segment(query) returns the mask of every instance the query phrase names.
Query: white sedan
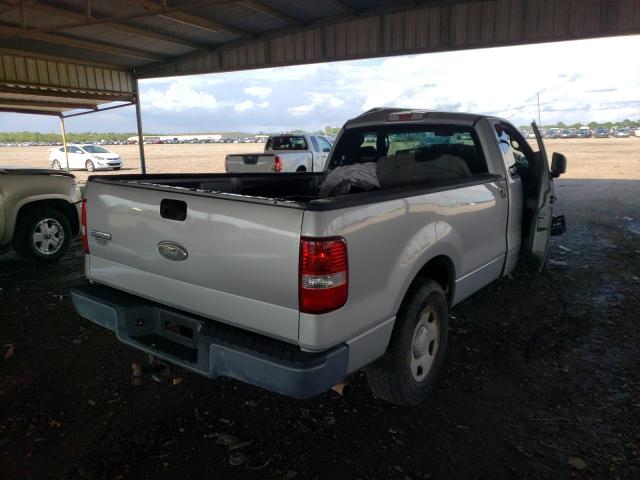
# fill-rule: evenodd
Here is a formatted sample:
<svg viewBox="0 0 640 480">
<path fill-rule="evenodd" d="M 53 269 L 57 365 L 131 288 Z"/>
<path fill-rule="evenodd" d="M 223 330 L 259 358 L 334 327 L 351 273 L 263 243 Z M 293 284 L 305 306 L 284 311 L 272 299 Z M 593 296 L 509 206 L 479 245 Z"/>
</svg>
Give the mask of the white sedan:
<svg viewBox="0 0 640 480">
<path fill-rule="evenodd" d="M 119 154 L 111 152 L 103 147 L 95 145 L 86 144 L 84 145 L 67 145 L 69 169 L 80 169 L 89 171 L 89 172 L 100 169 L 108 169 L 119 170 L 122 166 L 122 160 Z M 49 160 L 51 167 L 56 170 L 66 169 L 67 161 L 63 146 L 50 150 Z"/>
</svg>

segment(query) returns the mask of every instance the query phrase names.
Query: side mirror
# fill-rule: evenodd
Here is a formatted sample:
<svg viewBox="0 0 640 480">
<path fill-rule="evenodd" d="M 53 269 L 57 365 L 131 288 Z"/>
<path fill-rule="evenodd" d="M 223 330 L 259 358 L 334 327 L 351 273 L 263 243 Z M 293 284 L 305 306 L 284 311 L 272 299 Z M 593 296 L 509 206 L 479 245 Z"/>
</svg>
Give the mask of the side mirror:
<svg viewBox="0 0 640 480">
<path fill-rule="evenodd" d="M 558 178 L 562 174 L 566 173 L 566 165 L 567 161 L 565 156 L 560 153 L 554 152 L 552 155 L 551 174 L 553 178 Z"/>
</svg>

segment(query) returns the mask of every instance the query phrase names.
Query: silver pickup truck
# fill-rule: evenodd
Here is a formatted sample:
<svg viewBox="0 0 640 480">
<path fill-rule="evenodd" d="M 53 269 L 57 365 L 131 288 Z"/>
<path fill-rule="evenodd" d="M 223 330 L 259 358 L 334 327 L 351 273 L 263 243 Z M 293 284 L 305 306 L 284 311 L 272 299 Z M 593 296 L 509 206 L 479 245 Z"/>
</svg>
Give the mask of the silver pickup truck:
<svg viewBox="0 0 640 480">
<path fill-rule="evenodd" d="M 208 377 L 228 376 L 296 398 L 306 398 L 325 391 L 354 371 L 365 368 L 371 389 L 379 398 L 401 405 L 416 405 L 429 394 L 445 357 L 449 308 L 513 269 L 522 260 L 540 271 L 546 263 L 550 232 L 563 230 L 562 218 L 553 218 L 553 179 L 565 171 L 566 159 L 555 153 L 550 171 L 540 135 L 535 152 L 514 126 L 499 118 L 467 114 L 375 109 L 347 122 L 337 139 L 324 173 L 260 174 L 188 174 L 93 176 L 88 180 L 84 202 L 86 276 L 89 282 L 71 291 L 75 308 L 82 316 L 114 332 L 122 342 Z"/>
<path fill-rule="evenodd" d="M 291 172 L 322 172 L 331 148 L 331 142 L 324 136 L 312 134 L 284 134 L 270 136 L 265 144 L 264 152 L 251 154 L 228 154 L 225 158 L 225 169 L 226 173 Z"/>
</svg>

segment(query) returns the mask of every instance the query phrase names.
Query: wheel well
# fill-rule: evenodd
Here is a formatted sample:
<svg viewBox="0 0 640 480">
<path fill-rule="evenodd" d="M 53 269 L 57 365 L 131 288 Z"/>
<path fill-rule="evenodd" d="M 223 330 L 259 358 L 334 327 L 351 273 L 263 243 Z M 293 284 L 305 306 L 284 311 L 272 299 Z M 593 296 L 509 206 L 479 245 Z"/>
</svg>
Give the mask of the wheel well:
<svg viewBox="0 0 640 480">
<path fill-rule="evenodd" d="M 421 269 L 417 274 L 412 283 L 412 286 L 417 283 L 427 279 L 433 280 L 440 284 L 444 291 L 449 304 L 452 302 L 455 285 L 455 271 L 453 263 L 449 257 L 442 255 L 430 259 Z"/>
<path fill-rule="evenodd" d="M 16 218 L 16 225 L 21 221 L 22 216 L 35 209 L 41 207 L 47 207 L 54 208 L 64 214 L 70 224 L 73 235 L 79 234 L 79 219 L 75 206 L 65 200 L 59 199 L 46 199 L 31 202 L 26 204 L 21 207 Z"/>
<path fill-rule="evenodd" d="M 296 172 L 306 172 L 306 168 L 305 166 L 301 166 L 296 169 Z"/>
</svg>

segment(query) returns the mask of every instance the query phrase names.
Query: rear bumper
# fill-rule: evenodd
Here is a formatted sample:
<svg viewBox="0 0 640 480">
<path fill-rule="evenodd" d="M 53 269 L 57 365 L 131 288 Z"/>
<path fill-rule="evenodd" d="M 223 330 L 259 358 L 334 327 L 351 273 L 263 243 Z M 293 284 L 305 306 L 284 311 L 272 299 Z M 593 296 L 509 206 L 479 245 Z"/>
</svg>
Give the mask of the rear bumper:
<svg viewBox="0 0 640 480">
<path fill-rule="evenodd" d="M 294 398 L 309 398 L 327 390 L 346 377 L 348 364 L 348 346 L 340 345 L 328 351 L 317 353 L 304 352 L 294 345 L 179 311 L 106 286 L 84 284 L 71 290 L 71 297 L 76 311 L 83 317 L 114 332 L 120 341 L 172 363 L 211 378 L 226 376 Z"/>
</svg>

